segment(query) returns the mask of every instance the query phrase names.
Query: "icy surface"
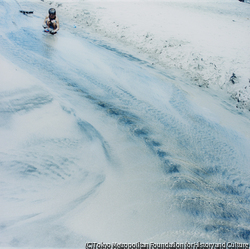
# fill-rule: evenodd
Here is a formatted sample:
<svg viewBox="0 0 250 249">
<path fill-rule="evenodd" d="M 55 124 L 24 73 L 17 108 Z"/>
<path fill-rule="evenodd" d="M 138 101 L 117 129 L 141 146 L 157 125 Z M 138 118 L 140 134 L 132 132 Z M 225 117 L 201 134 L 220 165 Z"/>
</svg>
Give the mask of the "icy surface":
<svg viewBox="0 0 250 249">
<path fill-rule="evenodd" d="M 250 110 L 250 51 L 249 47 L 250 33 L 250 4 L 240 2 L 236 0 L 174 0 L 104 0 L 100 1 L 94 0 L 79 1 L 59 0 L 55 1 L 45 0 L 44 5 L 56 7 L 61 19 L 69 18 L 70 22 L 75 26 L 78 32 L 85 30 L 119 42 L 129 49 L 141 54 L 140 56 L 145 57 L 153 63 L 162 66 L 167 69 L 172 68 L 182 69 L 182 72 L 198 86 L 224 90 L 235 102 L 235 107 Z"/>
<path fill-rule="evenodd" d="M 240 113 L 228 102 L 224 101 L 213 92 L 202 91 L 181 75 L 165 70 L 157 70 L 148 63 L 109 45 L 106 41 L 93 41 L 92 36 L 79 37 L 69 32 L 73 30 L 66 26 L 55 36 L 42 32 L 41 22 L 48 7 L 41 3 L 19 2 L 25 7 L 31 7 L 36 11 L 34 16 L 15 15 L 19 8 L 14 2 L 2 1 L 0 5 L 0 83 L 0 234 L 0 247 L 54 247 L 83 248 L 86 242 L 174 242 L 222 242 L 229 241 L 250 242 L 249 154 L 250 144 L 249 118 L 244 112 Z"/>
</svg>

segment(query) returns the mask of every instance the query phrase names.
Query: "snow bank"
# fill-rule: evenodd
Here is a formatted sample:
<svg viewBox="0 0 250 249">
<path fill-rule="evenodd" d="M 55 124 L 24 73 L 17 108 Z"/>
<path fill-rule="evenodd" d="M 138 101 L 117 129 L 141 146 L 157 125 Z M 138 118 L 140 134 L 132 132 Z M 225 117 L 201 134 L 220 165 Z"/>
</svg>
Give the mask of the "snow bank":
<svg viewBox="0 0 250 249">
<path fill-rule="evenodd" d="M 44 4 L 57 8 L 60 19 L 68 18 L 79 30 L 83 29 L 89 32 L 96 33 L 125 45 L 129 49 L 136 51 L 147 57 L 153 63 L 167 68 L 180 69 L 195 84 L 201 87 L 210 87 L 216 89 L 224 89 L 236 102 L 236 107 L 250 109 L 250 51 L 249 47 L 250 35 L 250 4 L 243 3 L 236 0 L 174 0 L 163 0 L 159 1 L 149 0 L 104 0 L 100 1 L 90 0 L 60 0 L 56 1 L 44 0 Z"/>
</svg>

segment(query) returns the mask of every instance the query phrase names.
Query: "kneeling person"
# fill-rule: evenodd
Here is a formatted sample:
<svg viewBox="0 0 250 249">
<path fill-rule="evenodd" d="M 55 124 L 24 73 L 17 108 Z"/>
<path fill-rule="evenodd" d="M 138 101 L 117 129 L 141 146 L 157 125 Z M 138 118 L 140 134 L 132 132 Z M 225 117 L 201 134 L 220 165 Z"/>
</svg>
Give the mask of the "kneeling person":
<svg viewBox="0 0 250 249">
<path fill-rule="evenodd" d="M 50 8 L 48 12 L 50 14 L 48 15 L 47 15 L 44 21 L 43 27 L 46 28 L 50 28 L 52 33 L 56 33 L 59 29 L 59 21 L 57 16 L 56 15 L 56 10 L 54 8 Z"/>
</svg>

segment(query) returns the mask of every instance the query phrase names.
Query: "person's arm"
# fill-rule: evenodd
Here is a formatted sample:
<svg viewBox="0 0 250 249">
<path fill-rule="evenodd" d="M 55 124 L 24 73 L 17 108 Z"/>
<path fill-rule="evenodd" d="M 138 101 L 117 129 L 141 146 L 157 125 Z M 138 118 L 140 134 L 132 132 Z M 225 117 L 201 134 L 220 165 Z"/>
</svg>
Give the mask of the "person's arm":
<svg viewBox="0 0 250 249">
<path fill-rule="evenodd" d="M 60 29 L 59 21 L 58 17 L 56 17 L 56 20 L 57 28 L 53 31 L 56 32 Z"/>
<path fill-rule="evenodd" d="M 49 16 L 48 14 L 44 20 L 43 27 L 47 26 L 46 21 L 48 20 Z"/>
</svg>

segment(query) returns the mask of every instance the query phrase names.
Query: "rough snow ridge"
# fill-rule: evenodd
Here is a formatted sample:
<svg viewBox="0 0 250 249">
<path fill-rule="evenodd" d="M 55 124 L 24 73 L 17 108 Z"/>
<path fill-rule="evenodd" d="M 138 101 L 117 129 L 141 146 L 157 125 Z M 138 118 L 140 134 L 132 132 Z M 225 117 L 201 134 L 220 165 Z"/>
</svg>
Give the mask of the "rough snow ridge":
<svg viewBox="0 0 250 249">
<path fill-rule="evenodd" d="M 152 62 L 166 68 L 175 68 L 180 69 L 198 86 L 224 89 L 236 102 L 236 107 L 250 109 L 250 51 L 249 47 L 250 33 L 250 22 L 249 17 L 250 5 L 236 0 L 219 1 L 213 0 L 208 2 L 202 0 L 198 2 L 194 0 L 172 1 L 168 0 L 156 1 L 147 1 L 139 0 L 135 1 L 123 0 L 104 1 L 84 0 L 68 0 L 54 1 L 44 0 L 44 3 L 57 8 L 60 15 L 68 18 L 80 29 L 94 32 L 123 44 L 128 47 L 135 49 L 140 53 L 147 55 Z"/>
</svg>

